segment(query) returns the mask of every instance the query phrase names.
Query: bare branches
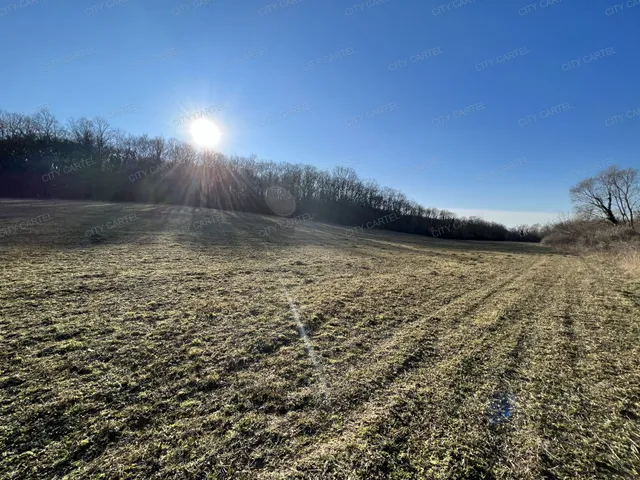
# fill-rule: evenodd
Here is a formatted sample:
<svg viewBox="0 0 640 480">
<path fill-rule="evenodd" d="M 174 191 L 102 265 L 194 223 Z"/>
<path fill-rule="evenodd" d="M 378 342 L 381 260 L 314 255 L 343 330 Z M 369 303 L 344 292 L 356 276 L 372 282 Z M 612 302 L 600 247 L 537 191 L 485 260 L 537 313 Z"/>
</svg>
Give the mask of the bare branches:
<svg viewBox="0 0 640 480">
<path fill-rule="evenodd" d="M 451 211 L 424 207 L 394 188 L 385 187 L 372 180 L 362 180 L 352 168 L 340 166 L 329 172 L 313 166 L 259 160 L 254 156 L 245 158 L 208 150 L 200 150 L 185 142 L 146 135 L 131 135 L 111 127 L 103 117 L 71 119 L 64 129 L 46 109 L 31 116 L 0 112 L 0 190 L 6 195 L 93 199 L 162 202 L 259 213 L 272 212 L 266 200 L 266 191 L 274 186 L 286 191 L 293 199 L 299 213 L 313 213 L 318 220 L 348 225 L 360 224 L 394 214 L 394 222 L 380 228 L 444 238 L 529 241 L 539 241 L 541 236 L 535 227 L 522 227 L 512 231 L 502 225 L 477 218 L 459 218 Z M 620 192 L 628 190 L 624 183 L 619 182 Z M 44 178 L 43 182 L 34 182 L 32 178 Z M 84 165 L 77 173 L 76 165 Z"/>
<path fill-rule="evenodd" d="M 640 205 L 640 186 L 638 182 L 638 171 L 632 168 L 622 169 L 612 166 L 595 176 L 584 180 L 572 187 L 570 193 L 572 201 L 579 216 L 588 219 L 603 218 L 614 225 L 623 224 L 635 229 L 635 217 Z"/>
</svg>

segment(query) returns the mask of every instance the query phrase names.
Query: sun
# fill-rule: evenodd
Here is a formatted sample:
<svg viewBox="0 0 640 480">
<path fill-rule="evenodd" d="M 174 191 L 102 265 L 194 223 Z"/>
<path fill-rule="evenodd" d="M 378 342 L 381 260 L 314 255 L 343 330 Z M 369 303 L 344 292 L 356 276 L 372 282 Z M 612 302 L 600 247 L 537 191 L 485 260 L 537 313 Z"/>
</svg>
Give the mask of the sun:
<svg viewBox="0 0 640 480">
<path fill-rule="evenodd" d="M 221 137 L 221 131 L 215 123 L 206 118 L 198 118 L 191 122 L 190 127 L 190 131 L 195 142 L 201 146 L 209 148 L 212 148 L 218 145 Z"/>
</svg>

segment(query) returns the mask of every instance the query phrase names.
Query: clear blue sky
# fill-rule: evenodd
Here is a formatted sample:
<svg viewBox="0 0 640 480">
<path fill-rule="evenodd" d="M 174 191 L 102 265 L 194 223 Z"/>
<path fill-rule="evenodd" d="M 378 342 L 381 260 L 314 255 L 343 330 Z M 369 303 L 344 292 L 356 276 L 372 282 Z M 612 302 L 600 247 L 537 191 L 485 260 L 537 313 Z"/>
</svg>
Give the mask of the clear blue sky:
<svg viewBox="0 0 640 480">
<path fill-rule="evenodd" d="M 371 0 L 365 3 L 333 0 L 127 0 L 123 1 L 7 0 L 0 4 L 0 35 L 3 72 L 0 76 L 0 109 L 27 112 L 44 103 L 63 122 L 72 117 L 112 114 L 111 125 L 131 132 L 190 139 L 187 129 L 174 127 L 175 119 L 220 104 L 213 115 L 225 135 L 220 147 L 223 152 L 330 168 L 341 163 L 351 165 L 359 175 L 399 189 L 422 204 L 467 213 L 472 210 L 510 224 L 547 218 L 549 212 L 569 211 L 568 187 L 612 160 L 622 166 L 640 167 L 640 49 L 640 2 L 636 0 L 599 1 L 557 0 Z M 509 215 L 500 211 L 548 212 L 544 215 Z"/>
</svg>

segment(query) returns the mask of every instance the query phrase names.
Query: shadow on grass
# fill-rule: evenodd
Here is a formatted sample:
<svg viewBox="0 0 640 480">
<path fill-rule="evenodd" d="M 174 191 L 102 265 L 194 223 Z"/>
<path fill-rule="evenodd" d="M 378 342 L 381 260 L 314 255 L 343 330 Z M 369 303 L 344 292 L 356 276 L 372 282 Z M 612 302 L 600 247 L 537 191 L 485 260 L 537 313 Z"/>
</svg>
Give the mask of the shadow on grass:
<svg viewBox="0 0 640 480">
<path fill-rule="evenodd" d="M 508 254 L 551 254 L 550 250 L 537 244 L 525 243 L 446 240 L 381 230 L 368 230 L 352 235 L 349 227 L 314 222 L 310 220 L 296 221 L 287 218 L 248 213 L 229 212 L 211 209 L 173 205 L 155 205 L 54 200 L 0 200 L 0 227 L 5 233 L 0 239 L 0 245 L 11 246 L 29 245 L 49 249 L 99 248 L 107 245 L 172 243 L 196 250 L 212 248 L 245 248 L 255 250 L 306 247 L 336 248 L 358 254 L 357 249 L 362 249 L 363 254 L 373 256 L 371 249 L 391 250 L 400 248 L 419 251 L 430 250 L 498 252 Z M 51 219 L 38 223 L 25 223 L 43 215 Z"/>
</svg>

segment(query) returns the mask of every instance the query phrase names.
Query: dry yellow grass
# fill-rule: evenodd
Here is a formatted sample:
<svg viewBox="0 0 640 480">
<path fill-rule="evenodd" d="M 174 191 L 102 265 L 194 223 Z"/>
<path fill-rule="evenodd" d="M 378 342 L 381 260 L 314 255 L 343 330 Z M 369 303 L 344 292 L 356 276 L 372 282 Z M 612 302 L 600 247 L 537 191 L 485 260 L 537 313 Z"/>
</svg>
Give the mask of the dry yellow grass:
<svg viewBox="0 0 640 480">
<path fill-rule="evenodd" d="M 52 219 L 0 237 L 1 282 L 0 291 L 0 478 L 394 478 L 501 478 L 636 478 L 640 473 L 640 285 L 609 263 L 552 253 L 537 245 L 446 241 L 371 230 L 350 239 L 342 228 L 307 221 L 280 227 L 274 217 L 225 213 L 225 223 L 212 211 L 173 206 L 120 205 L 72 202 L 1 201 L 0 228 L 49 213 Z"/>
<path fill-rule="evenodd" d="M 622 268 L 635 277 L 640 278 L 640 250 L 637 248 L 628 248 L 618 254 L 618 263 Z"/>
</svg>

